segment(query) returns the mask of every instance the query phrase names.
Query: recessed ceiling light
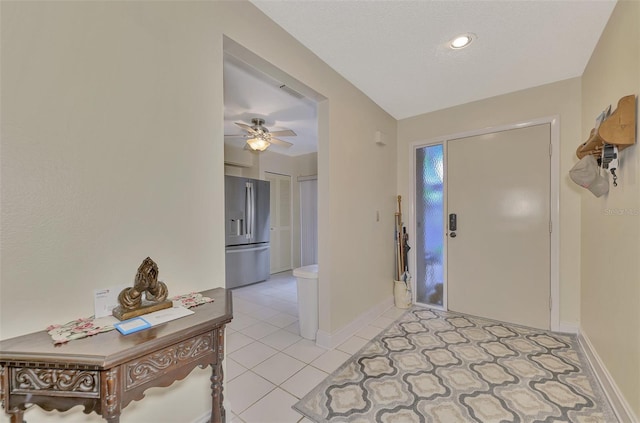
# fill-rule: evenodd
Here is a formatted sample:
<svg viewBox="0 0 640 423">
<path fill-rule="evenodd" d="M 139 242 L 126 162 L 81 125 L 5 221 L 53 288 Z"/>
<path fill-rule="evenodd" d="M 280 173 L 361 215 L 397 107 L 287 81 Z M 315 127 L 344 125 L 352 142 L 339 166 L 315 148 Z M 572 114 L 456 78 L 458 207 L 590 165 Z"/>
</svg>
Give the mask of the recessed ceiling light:
<svg viewBox="0 0 640 423">
<path fill-rule="evenodd" d="M 461 49 L 466 47 L 476 38 L 475 34 L 469 33 L 465 33 L 467 34 L 462 34 L 454 38 L 450 43 L 450 48 L 455 49 Z"/>
</svg>

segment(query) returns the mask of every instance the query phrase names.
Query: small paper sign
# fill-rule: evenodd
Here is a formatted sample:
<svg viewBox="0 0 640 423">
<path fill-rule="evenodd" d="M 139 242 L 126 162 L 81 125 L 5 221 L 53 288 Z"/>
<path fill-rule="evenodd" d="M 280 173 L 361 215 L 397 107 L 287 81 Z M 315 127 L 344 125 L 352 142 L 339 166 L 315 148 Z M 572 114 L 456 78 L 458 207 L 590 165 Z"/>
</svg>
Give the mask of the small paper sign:
<svg viewBox="0 0 640 423">
<path fill-rule="evenodd" d="M 127 287 L 127 285 L 120 285 L 113 287 L 95 290 L 94 293 L 94 312 L 95 318 L 99 318 L 111 315 L 114 308 L 118 306 L 118 296 L 121 291 Z"/>
</svg>

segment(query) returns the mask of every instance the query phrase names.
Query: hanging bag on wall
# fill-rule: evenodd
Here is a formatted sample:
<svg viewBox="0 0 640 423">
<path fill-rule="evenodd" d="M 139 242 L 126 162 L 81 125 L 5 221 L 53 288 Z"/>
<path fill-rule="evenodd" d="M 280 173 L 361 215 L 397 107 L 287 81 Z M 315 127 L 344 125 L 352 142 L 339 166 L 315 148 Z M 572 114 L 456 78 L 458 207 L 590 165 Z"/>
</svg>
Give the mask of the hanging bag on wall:
<svg viewBox="0 0 640 423">
<path fill-rule="evenodd" d="M 600 174 L 600 169 L 595 158 L 590 154 L 583 157 L 569 172 L 570 177 L 574 182 L 583 187 L 586 188 L 597 197 L 599 197 L 605 194 L 609 191 L 609 184 L 608 179 Z"/>
</svg>

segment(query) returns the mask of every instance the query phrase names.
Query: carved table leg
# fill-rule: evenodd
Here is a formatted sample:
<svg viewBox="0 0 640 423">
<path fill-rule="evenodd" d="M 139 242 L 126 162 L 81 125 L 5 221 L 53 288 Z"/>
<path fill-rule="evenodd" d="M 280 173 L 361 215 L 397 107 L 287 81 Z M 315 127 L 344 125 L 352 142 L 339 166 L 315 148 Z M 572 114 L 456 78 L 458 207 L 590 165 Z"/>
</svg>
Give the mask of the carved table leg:
<svg viewBox="0 0 640 423">
<path fill-rule="evenodd" d="M 224 326 L 217 329 L 217 359 L 215 364 L 212 364 L 212 373 L 211 380 L 212 398 L 211 423 L 223 423 L 226 421 L 225 410 L 223 404 L 224 395 L 223 394 L 223 366 L 222 364 L 224 356 Z"/>
<path fill-rule="evenodd" d="M 0 405 L 5 409 L 9 407 L 9 389 L 7 377 L 7 366 L 0 366 Z M 10 423 L 23 423 L 23 416 L 24 410 L 17 407 L 15 407 L 11 410 L 7 409 L 6 413 L 10 415 Z"/>
<path fill-rule="evenodd" d="M 27 423 L 25 422 L 24 422 L 23 417 L 24 411 L 22 410 L 16 410 L 12 412 L 11 413 L 10 422 L 13 423 Z"/>
<path fill-rule="evenodd" d="M 106 421 L 110 423 L 119 423 L 119 421 L 121 410 L 120 404 L 121 398 L 119 374 L 119 368 L 116 367 L 104 372 L 103 377 L 101 379 L 101 391 L 102 395 L 101 402 L 101 414 Z"/>
<path fill-rule="evenodd" d="M 223 376 L 223 371 L 221 363 L 218 363 L 212 366 L 212 373 L 211 380 L 212 398 L 211 423 L 220 423 L 224 422 L 224 414 L 222 386 Z"/>
</svg>

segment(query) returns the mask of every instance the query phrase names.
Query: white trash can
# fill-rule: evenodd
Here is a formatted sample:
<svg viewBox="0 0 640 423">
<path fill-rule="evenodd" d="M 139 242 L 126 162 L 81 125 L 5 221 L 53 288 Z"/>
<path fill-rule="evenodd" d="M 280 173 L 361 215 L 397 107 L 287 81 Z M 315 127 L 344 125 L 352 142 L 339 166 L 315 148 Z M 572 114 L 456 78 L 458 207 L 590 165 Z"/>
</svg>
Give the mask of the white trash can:
<svg viewBox="0 0 640 423">
<path fill-rule="evenodd" d="M 396 307 L 402 309 L 408 309 L 411 305 L 412 299 L 412 295 L 410 289 L 409 281 L 405 282 L 396 280 L 394 283 L 394 302 Z"/>
<path fill-rule="evenodd" d="M 302 337 L 310 340 L 315 340 L 318 327 L 318 265 L 314 264 L 298 268 L 293 271 L 293 275 L 297 280 L 297 287 L 298 307 L 300 334 Z"/>
</svg>

